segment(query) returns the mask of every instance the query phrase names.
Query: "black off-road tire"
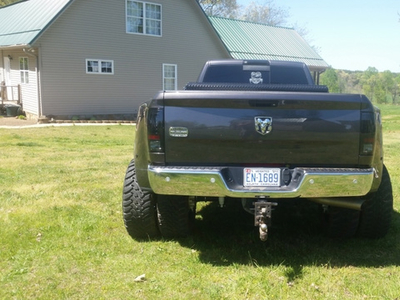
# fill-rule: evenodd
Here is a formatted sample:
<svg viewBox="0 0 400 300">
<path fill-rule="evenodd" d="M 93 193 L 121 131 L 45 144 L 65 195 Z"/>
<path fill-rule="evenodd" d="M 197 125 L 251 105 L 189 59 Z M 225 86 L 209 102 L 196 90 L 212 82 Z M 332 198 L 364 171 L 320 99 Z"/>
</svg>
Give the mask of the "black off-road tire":
<svg viewBox="0 0 400 300">
<path fill-rule="evenodd" d="M 383 170 L 381 184 L 376 192 L 365 196 L 365 201 L 362 206 L 360 224 L 358 232 L 358 236 L 369 238 L 380 238 L 386 235 L 390 227 L 393 211 L 393 198 L 391 180 L 387 169 L 384 165 Z"/>
<path fill-rule="evenodd" d="M 323 212 L 323 225 L 325 233 L 328 237 L 335 238 L 350 238 L 356 235 L 359 224 L 360 214 L 359 210 L 354 210 L 343 208 L 330 206 L 327 210 Z"/>
<path fill-rule="evenodd" d="M 157 202 L 157 207 L 158 225 L 162 236 L 166 238 L 180 238 L 188 236 L 192 232 L 194 220 L 195 210 L 190 207 L 189 202 L 189 197 L 181 196 L 159 195 Z"/>
<path fill-rule="evenodd" d="M 127 169 L 124 183 L 122 204 L 124 224 L 130 236 L 135 239 L 153 238 L 159 236 L 159 231 L 157 225 L 155 202 L 156 195 L 148 191 L 143 191 L 137 182 L 134 160 L 132 160 Z"/>
</svg>

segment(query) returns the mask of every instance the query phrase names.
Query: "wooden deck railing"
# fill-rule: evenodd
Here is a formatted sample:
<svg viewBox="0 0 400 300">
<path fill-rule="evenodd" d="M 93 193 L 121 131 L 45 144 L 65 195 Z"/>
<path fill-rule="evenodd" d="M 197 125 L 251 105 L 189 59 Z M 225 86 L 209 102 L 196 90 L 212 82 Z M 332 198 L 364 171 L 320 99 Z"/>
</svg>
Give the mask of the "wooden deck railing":
<svg viewBox="0 0 400 300">
<path fill-rule="evenodd" d="M 1 106 L 2 108 L 5 104 L 14 103 L 20 105 L 22 104 L 21 99 L 21 85 L 6 85 L 3 81 L 0 86 L 0 90 Z"/>
</svg>

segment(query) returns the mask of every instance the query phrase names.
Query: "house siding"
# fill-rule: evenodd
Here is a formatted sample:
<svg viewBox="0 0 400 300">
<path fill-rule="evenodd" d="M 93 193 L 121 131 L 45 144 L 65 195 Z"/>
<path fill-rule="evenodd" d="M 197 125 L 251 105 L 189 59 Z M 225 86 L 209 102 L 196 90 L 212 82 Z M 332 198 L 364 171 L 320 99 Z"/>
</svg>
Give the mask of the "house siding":
<svg viewBox="0 0 400 300">
<path fill-rule="evenodd" d="M 164 0 L 150 1 L 162 5 L 162 37 L 126 33 L 125 16 L 125 0 L 111 1 L 94 0 L 90 1 L 76 0 L 50 27 L 34 45 L 41 53 L 40 66 L 43 115 L 54 115 L 135 114 L 140 104 L 149 99 L 163 87 L 163 76 L 162 67 L 163 63 L 176 64 L 178 68 L 178 89 L 183 87 L 188 81 L 195 81 L 205 61 L 212 59 L 229 58 L 229 54 L 194 0 Z M 114 60 L 114 75 L 98 74 L 86 74 L 86 59 Z"/>
<path fill-rule="evenodd" d="M 21 84 L 21 94 L 23 109 L 25 112 L 33 114 L 38 115 L 38 83 L 37 62 L 37 58 L 33 55 L 28 55 L 23 52 L 18 55 L 18 57 L 28 57 L 29 75 L 29 84 Z M 17 79 L 21 82 L 20 78 Z M 18 69 L 18 65 L 16 68 Z"/>
<path fill-rule="evenodd" d="M 3 63 L 4 65 L 3 59 L 4 55 L 4 51 L 2 50 L 0 50 L 0 55 L 1 53 L 0 58 L 0 84 L 3 80 L 4 82 L 4 73 L 3 75 L 4 69 L 3 71 L 4 66 Z"/>
</svg>

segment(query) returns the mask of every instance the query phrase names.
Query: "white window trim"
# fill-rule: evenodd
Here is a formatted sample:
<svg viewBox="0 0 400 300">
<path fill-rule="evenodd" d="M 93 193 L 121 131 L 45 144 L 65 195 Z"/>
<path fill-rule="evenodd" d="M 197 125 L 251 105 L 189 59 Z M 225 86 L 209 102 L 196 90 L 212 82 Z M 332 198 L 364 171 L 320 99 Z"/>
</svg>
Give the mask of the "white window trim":
<svg viewBox="0 0 400 300">
<path fill-rule="evenodd" d="M 20 81 L 21 84 L 29 84 L 29 58 L 24 56 L 20 56 L 18 61 L 19 65 Z M 21 69 L 20 62 L 21 59 L 26 59 L 26 60 L 27 66 L 26 64 L 27 69 Z M 24 75 L 24 82 L 22 82 L 21 77 L 22 72 Z M 28 82 L 26 82 L 27 80 L 25 79 L 28 79 Z M 25 75 L 27 74 L 28 76 Z"/>
<path fill-rule="evenodd" d="M 87 59 L 86 58 L 85 63 L 86 74 L 105 75 L 114 75 L 115 68 L 114 65 L 114 60 L 96 59 Z M 88 69 L 88 62 L 91 61 L 97 61 L 99 66 L 99 72 L 89 72 Z M 111 63 L 112 71 L 111 73 L 106 72 L 102 72 L 101 67 L 101 63 L 104 62 L 109 62 Z"/>
<path fill-rule="evenodd" d="M 150 4 L 160 6 L 160 16 L 161 14 L 160 21 L 160 35 L 152 34 L 147 34 L 146 31 L 146 19 L 144 16 L 143 29 L 143 33 L 133 32 L 129 32 L 127 29 L 128 9 L 128 0 L 125 0 L 125 29 L 127 34 L 132 34 L 146 36 L 158 37 L 162 37 L 163 29 L 163 14 L 162 5 L 158 3 L 151 2 L 145 1 L 139 1 L 133 0 L 131 1 L 143 3 L 143 6 L 145 9 L 146 5 L 146 4 Z"/>
<path fill-rule="evenodd" d="M 175 68 L 175 77 L 173 77 L 174 81 L 174 89 L 172 90 L 177 90 L 178 76 L 178 68 L 177 64 L 170 64 L 164 63 L 163 66 L 162 70 L 163 86 L 163 90 L 166 90 L 165 85 L 165 79 L 168 78 L 173 78 L 171 77 L 166 77 L 165 74 L 165 67 L 167 66 L 171 66 Z"/>
</svg>

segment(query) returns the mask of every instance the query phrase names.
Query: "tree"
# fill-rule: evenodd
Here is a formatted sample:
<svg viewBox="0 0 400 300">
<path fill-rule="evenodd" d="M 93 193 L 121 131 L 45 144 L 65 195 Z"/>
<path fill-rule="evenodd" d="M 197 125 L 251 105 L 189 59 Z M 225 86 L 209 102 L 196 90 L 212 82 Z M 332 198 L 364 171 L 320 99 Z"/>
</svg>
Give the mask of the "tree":
<svg viewBox="0 0 400 300">
<path fill-rule="evenodd" d="M 236 0 L 198 0 L 198 1 L 207 15 L 229 18 L 233 18 L 252 22 L 261 23 L 273 26 L 283 26 L 287 23 L 287 19 L 289 15 L 288 10 L 277 6 L 274 4 L 274 0 L 264 0 L 263 4 L 257 1 L 253 1 L 248 5 L 243 7 L 238 5 Z"/>
<path fill-rule="evenodd" d="M 382 73 L 381 74 L 381 78 L 383 90 L 385 91 L 385 103 L 386 101 L 387 103 L 386 98 L 391 97 L 393 97 L 392 93 L 395 83 L 393 75 L 390 70 L 387 70 Z"/>
<path fill-rule="evenodd" d="M 253 22 L 266 24 L 273 26 L 283 26 L 287 23 L 287 19 L 289 14 L 287 10 L 281 7 L 276 6 L 273 2 L 273 0 L 267 0 L 262 4 L 252 1 L 249 5 L 244 8 L 243 12 L 240 17 L 240 19 Z"/>
<path fill-rule="evenodd" d="M 367 97 L 372 101 L 374 101 L 375 88 L 376 88 L 377 83 L 378 71 L 376 68 L 372 67 L 368 67 L 368 69 L 364 72 L 362 77 L 361 80 L 362 87 Z"/>
<path fill-rule="evenodd" d="M 387 103 L 387 95 L 385 91 L 385 88 L 383 78 L 383 73 L 379 73 L 376 75 L 375 82 L 376 84 L 374 90 L 374 94 L 373 98 L 375 102 L 380 103 Z"/>
<path fill-rule="evenodd" d="M 391 93 L 392 93 L 392 103 L 395 104 L 397 103 L 397 97 L 400 91 L 400 75 L 398 75 L 394 78 L 394 82 Z"/>
<path fill-rule="evenodd" d="M 236 18 L 239 7 L 237 4 L 236 0 L 198 0 L 198 1 L 207 15 L 212 16 L 231 18 Z"/>
<path fill-rule="evenodd" d="M 19 0 L 0 0 L 0 7 L 8 5 L 18 1 Z"/>
<path fill-rule="evenodd" d="M 333 68 L 329 68 L 321 75 L 320 82 L 322 85 L 326 85 L 331 93 L 338 93 L 340 92 L 339 85 L 339 81 L 338 76 L 336 72 Z"/>
</svg>

